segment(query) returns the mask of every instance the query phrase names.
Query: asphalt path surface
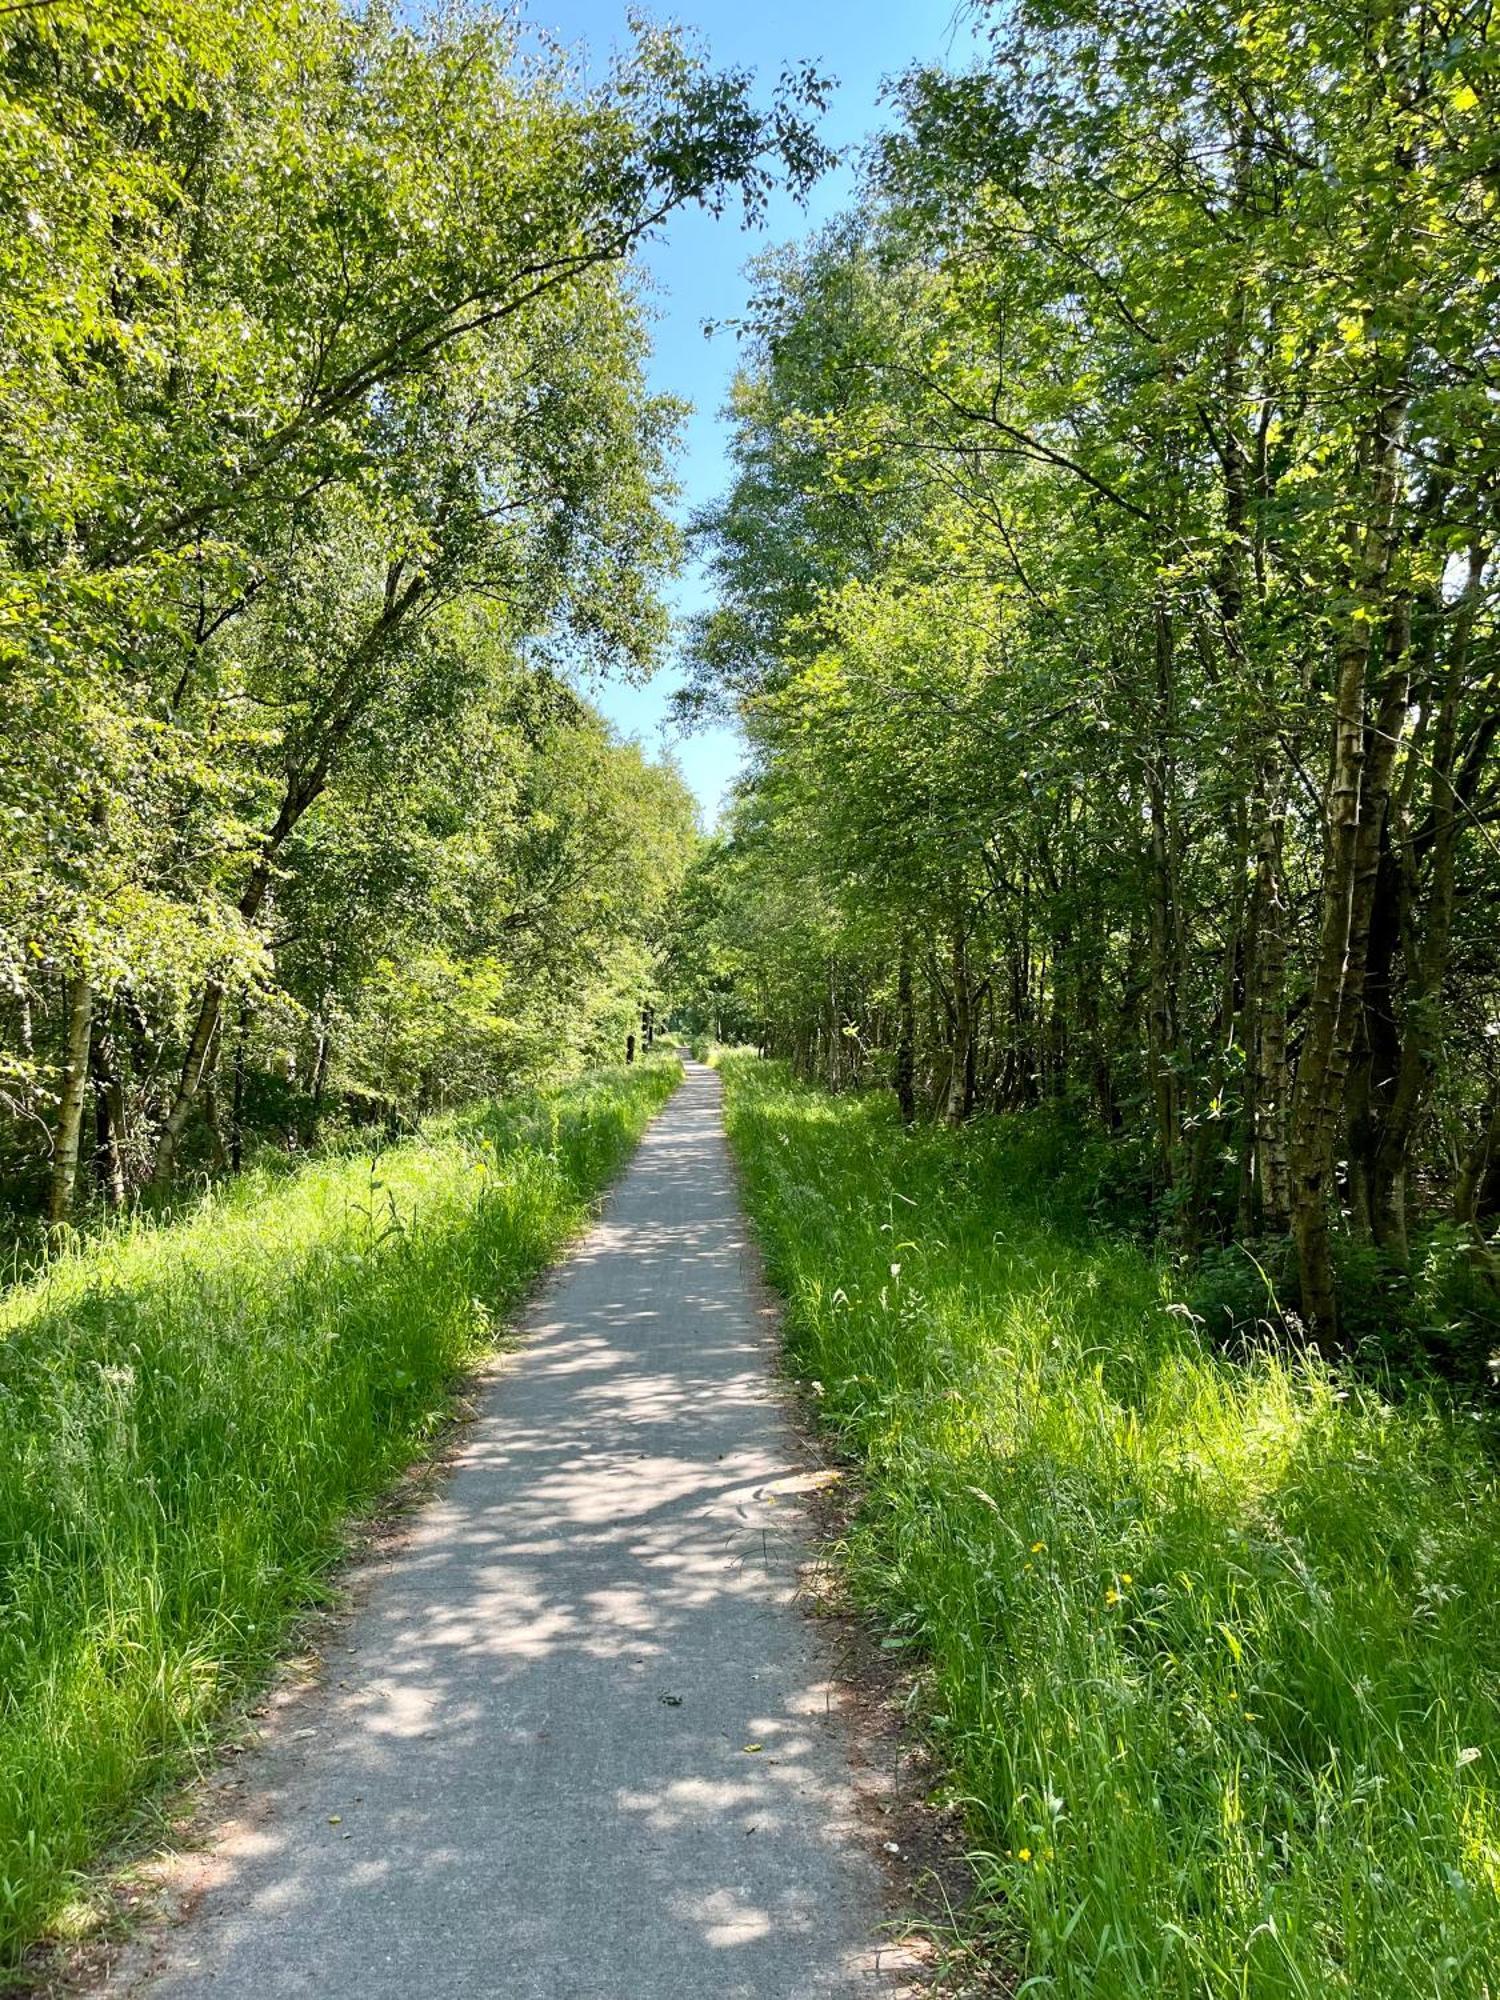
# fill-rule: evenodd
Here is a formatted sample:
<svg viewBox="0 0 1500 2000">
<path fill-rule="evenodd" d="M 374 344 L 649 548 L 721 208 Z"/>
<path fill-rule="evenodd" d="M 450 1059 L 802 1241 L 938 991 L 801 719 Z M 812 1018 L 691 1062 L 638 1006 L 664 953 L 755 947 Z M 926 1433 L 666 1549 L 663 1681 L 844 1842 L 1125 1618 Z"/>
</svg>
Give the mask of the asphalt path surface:
<svg viewBox="0 0 1500 2000">
<path fill-rule="evenodd" d="M 525 1342 L 495 1373 L 454 1470 L 394 1559 L 379 1570 L 326 1664 L 326 1691 L 251 1762 L 246 1808 L 214 1857 L 209 1889 L 169 1939 L 145 1990 L 153 2000 L 212 1994 L 226 2000 L 405 2000 L 487 1995 L 513 2000 L 789 2000 L 880 1992 L 881 1875 L 856 1819 L 844 1726 L 830 1700 L 825 1639 L 794 1601 L 807 1546 L 796 1498 L 808 1475 L 780 1406 L 712 1070 L 697 1065 L 649 1131 L 598 1225 L 558 1272 L 531 1315 Z"/>
</svg>

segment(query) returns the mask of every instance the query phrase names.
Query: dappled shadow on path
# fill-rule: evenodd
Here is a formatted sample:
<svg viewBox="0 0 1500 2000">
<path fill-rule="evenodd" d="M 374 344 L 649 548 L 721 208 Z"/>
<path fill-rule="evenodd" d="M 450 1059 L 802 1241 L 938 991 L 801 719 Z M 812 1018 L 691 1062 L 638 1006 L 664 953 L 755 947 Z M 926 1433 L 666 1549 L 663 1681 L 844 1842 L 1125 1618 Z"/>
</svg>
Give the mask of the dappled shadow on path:
<svg viewBox="0 0 1500 2000">
<path fill-rule="evenodd" d="M 269 1753 L 262 1793 L 220 1857 L 220 1879 L 175 1946 L 155 1994 L 386 1996 L 493 1993 L 551 2000 L 779 2000 L 877 1991 L 878 1882 L 852 1837 L 844 1757 L 815 1636 L 790 1606 L 803 1549 L 793 1519 L 798 1476 L 775 1404 L 746 1279 L 744 1230 L 721 1136 L 717 1078 L 697 1068 L 650 1133 L 606 1216 L 533 1316 L 533 1338 L 494 1386 L 452 1478 L 328 1662 L 330 1693 L 314 1729 Z"/>
</svg>

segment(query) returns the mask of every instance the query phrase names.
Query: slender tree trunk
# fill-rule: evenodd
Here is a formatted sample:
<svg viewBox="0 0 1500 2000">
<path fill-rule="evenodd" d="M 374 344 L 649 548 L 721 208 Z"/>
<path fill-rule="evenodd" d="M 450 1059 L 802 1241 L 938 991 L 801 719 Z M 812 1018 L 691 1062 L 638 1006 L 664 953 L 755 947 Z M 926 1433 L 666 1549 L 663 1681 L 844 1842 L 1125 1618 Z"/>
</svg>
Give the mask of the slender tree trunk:
<svg viewBox="0 0 1500 2000">
<path fill-rule="evenodd" d="M 233 1063 L 229 1141 L 229 1160 L 231 1171 L 237 1174 L 243 1169 L 243 1126 L 248 1038 L 253 1016 L 253 1009 L 247 996 L 241 1003 Z"/>
<path fill-rule="evenodd" d="M 117 1211 L 124 1207 L 127 1195 L 123 1153 L 124 1135 L 124 1095 L 119 1073 L 114 1031 L 106 1018 L 95 1023 L 90 1044 L 90 1065 L 95 1097 L 96 1121 L 95 1167 L 101 1193 L 110 1209 Z"/>
<path fill-rule="evenodd" d="M 1035 1079 L 1039 1066 L 1039 1052 L 1036 1033 L 1036 1011 L 1033 1000 L 1034 968 L 1032 941 L 1031 869 L 1023 865 L 1020 876 L 1019 936 L 1014 987 L 1014 1011 L 1016 1050 L 1015 1101 L 1028 1107 L 1035 1102 Z"/>
<path fill-rule="evenodd" d="M 229 1169 L 229 1158 L 218 1110 L 218 1097 L 214 1082 L 210 1079 L 203 1083 L 201 1098 L 204 1123 L 209 1137 L 211 1162 L 214 1172 L 221 1175 Z"/>
<path fill-rule="evenodd" d="M 1291 1136 L 1292 1225 L 1298 1254 L 1302 1311 L 1309 1331 L 1319 1346 L 1331 1354 L 1338 1346 L 1338 1316 L 1329 1217 L 1337 1133 L 1352 1032 L 1350 951 L 1362 774 L 1365 758 L 1364 700 L 1368 638 L 1361 626 L 1344 642 L 1338 665 L 1332 745 L 1325 803 L 1324 861 L 1320 894 L 1320 923 L 1307 1028 L 1298 1066 Z"/>
<path fill-rule="evenodd" d="M 174 1095 L 159 1136 L 149 1184 L 154 1191 L 163 1192 L 170 1181 L 176 1153 L 205 1076 L 220 1021 L 226 989 L 225 980 L 215 977 L 206 984 L 195 1019 Z M 242 920 L 251 924 L 258 917 L 270 887 L 276 855 L 299 821 L 321 793 L 327 772 L 321 767 L 305 778 L 294 778 L 289 783 L 278 818 L 262 846 L 238 906 Z"/>
<path fill-rule="evenodd" d="M 1395 749 L 1378 734 L 1370 744 L 1366 724 L 1366 695 L 1377 614 L 1389 615 L 1380 598 L 1390 565 L 1393 514 L 1398 480 L 1397 439 L 1405 408 L 1405 390 L 1396 391 L 1378 415 L 1370 449 L 1372 484 L 1351 614 L 1342 623 L 1336 657 L 1333 723 L 1326 790 L 1319 926 L 1306 1031 L 1298 1066 L 1291 1132 L 1292 1223 L 1299 1264 L 1302 1315 L 1319 1349 L 1333 1355 L 1340 1345 L 1330 1219 L 1335 1153 L 1363 978 L 1379 831 L 1386 796 L 1377 781 L 1366 784 L 1367 753 L 1387 772 Z M 1381 717 L 1399 732 L 1404 713 L 1404 694 L 1400 712 L 1383 700 Z"/>
<path fill-rule="evenodd" d="M 1456 609 L 1430 752 L 1430 887 L 1420 929 L 1409 917 L 1401 928 L 1411 939 L 1408 975 L 1401 1002 L 1399 1032 L 1391 1003 L 1390 1073 L 1393 1079 L 1374 1128 L 1370 1167 L 1371 1225 L 1375 1240 L 1403 1266 L 1408 1260 L 1406 1195 L 1411 1149 L 1442 1046 L 1444 986 L 1448 970 L 1456 895 L 1456 866 L 1461 804 L 1458 769 L 1458 723 L 1466 676 L 1470 641 L 1489 551 L 1476 547 L 1470 551 L 1468 576 Z M 1402 873 L 1409 880 L 1412 861 L 1407 853 Z"/>
<path fill-rule="evenodd" d="M 911 946 L 908 935 L 903 932 L 899 949 L 897 976 L 897 1037 L 895 1063 L 895 1089 L 903 1123 L 911 1124 L 915 1117 L 915 1024 Z"/>
<path fill-rule="evenodd" d="M 1258 797 L 1257 855 L 1256 1022 L 1257 1044 L 1255 1098 L 1256 1159 L 1261 1227 L 1271 1234 L 1284 1235 L 1290 1228 L 1289 1116 L 1291 1093 L 1287 1030 L 1286 957 L 1287 908 L 1282 873 L 1284 821 L 1280 798 L 1267 772 Z"/>
<path fill-rule="evenodd" d="M 956 915 L 953 922 L 950 963 L 952 1019 L 949 1081 L 945 1117 L 948 1125 L 957 1126 L 966 1122 L 972 1110 L 973 1072 L 973 1001 L 966 931 L 961 917 Z"/>
<path fill-rule="evenodd" d="M 827 1040 L 827 1084 L 830 1091 L 836 1094 L 844 1087 L 844 1073 L 840 1011 L 837 994 L 837 970 L 831 960 L 826 967 L 823 1001 L 824 1021 Z"/>
<path fill-rule="evenodd" d="M 226 985 L 215 978 L 206 985 L 190 1035 L 178 1084 L 159 1136 L 149 1184 L 154 1191 L 163 1191 L 170 1182 L 178 1147 L 206 1075 L 220 1019 Z"/>
<path fill-rule="evenodd" d="M 1168 611 L 1158 604 L 1154 624 L 1156 715 L 1146 759 L 1150 870 L 1148 898 L 1150 962 L 1148 1056 L 1155 1113 L 1157 1151 L 1163 1185 L 1170 1188 L 1175 1180 L 1181 1134 L 1177 1068 L 1178 1053 L 1177 988 L 1174 944 L 1176 933 L 1169 799 L 1171 780 L 1169 757 L 1173 674 L 1173 633 Z"/>
<path fill-rule="evenodd" d="M 1484 1223 L 1500 1211 L 1500 1094 L 1486 1109 L 1483 1125 L 1478 1139 L 1463 1160 L 1455 1188 L 1453 1209 L 1455 1221 L 1472 1225 Z"/>
<path fill-rule="evenodd" d="M 1245 1093 L 1238 1147 L 1237 1227 L 1242 1236 L 1255 1233 L 1258 1165 L 1265 1150 L 1276 1150 L 1284 1176 L 1285 1049 L 1283 912 L 1280 907 L 1280 828 L 1271 824 L 1268 772 L 1275 742 L 1254 754 L 1254 778 L 1248 810 L 1241 806 L 1235 925 L 1240 934 L 1235 960 L 1243 997 L 1239 1015 Z M 1250 696 L 1255 687 L 1244 628 L 1246 596 L 1260 588 L 1251 506 L 1252 456 L 1246 437 L 1256 432 L 1246 391 L 1245 347 L 1249 315 L 1250 275 L 1243 269 L 1237 276 L 1226 321 L 1221 418 L 1210 434 L 1224 474 L 1223 542 L 1214 582 L 1227 672 L 1232 686 Z M 1250 202 L 1255 159 L 1255 125 L 1247 116 L 1236 131 L 1232 206 L 1242 215 Z M 1279 1034 L 1280 1079 L 1271 1090 L 1262 1068 L 1262 1033 Z M 1280 1118 L 1280 1146 L 1262 1144 L 1263 1131 Z M 1267 690 L 1260 689 L 1260 705 L 1267 714 L 1275 708 Z M 1247 899 L 1244 886 L 1247 867 L 1254 863 L 1254 880 Z M 1233 994 L 1225 992 L 1226 1020 L 1233 1020 Z"/>
<path fill-rule="evenodd" d="M 47 1211 L 48 1224 L 55 1232 L 66 1226 L 71 1214 L 78 1167 L 83 1109 L 88 1087 L 93 991 L 89 977 L 80 971 L 67 983 L 64 1051 Z"/>
<path fill-rule="evenodd" d="M 310 1104 L 308 1122 L 307 1142 L 310 1146 L 315 1140 L 325 1086 L 329 1055 L 330 1036 L 326 1023 L 320 1020 L 309 1090 Z"/>
<path fill-rule="evenodd" d="M 1263 946 L 1263 898 L 1257 852 L 1255 878 L 1250 893 L 1246 917 L 1243 964 L 1244 1004 L 1242 1025 L 1244 1057 L 1244 1090 L 1239 1138 L 1235 1235 L 1243 1241 L 1257 1235 L 1260 1226 L 1257 1196 L 1257 1139 L 1260 1117 L 1261 958 Z M 1258 842 L 1258 797 L 1252 796 L 1252 846 Z"/>
<path fill-rule="evenodd" d="M 1405 897 L 1402 866 L 1393 850 L 1389 831 L 1384 830 L 1354 1047 L 1347 1087 L 1346 1109 L 1349 1205 L 1354 1232 L 1365 1241 L 1379 1241 L 1376 1213 L 1380 1200 L 1377 1185 L 1377 1158 L 1387 1099 L 1400 1061 L 1400 1041 L 1396 1020 L 1396 1000 Z"/>
<path fill-rule="evenodd" d="M 1247 909 L 1246 880 L 1248 870 L 1250 830 L 1243 798 L 1237 802 L 1235 843 L 1232 855 L 1232 885 L 1220 966 L 1220 986 L 1207 1088 L 1213 1093 L 1210 1101 L 1200 1103 L 1188 1153 L 1186 1196 L 1177 1216 L 1178 1241 L 1186 1253 L 1196 1252 L 1209 1229 L 1218 1225 L 1213 1212 L 1215 1165 L 1230 1127 L 1223 1107 L 1229 1093 L 1235 1044 L 1242 1031 L 1245 1008 L 1242 986 Z"/>
<path fill-rule="evenodd" d="M 1336 1053 L 1343 1052 L 1339 1102 L 1358 1120 L 1358 1146 L 1349 1146 L 1350 1194 L 1357 1229 L 1368 1237 L 1375 1233 L 1371 1164 L 1376 1065 L 1383 1079 L 1396 1057 L 1391 990 L 1402 887 L 1391 862 L 1389 817 L 1392 807 L 1392 779 L 1407 720 L 1410 690 L 1410 601 L 1404 595 L 1398 598 L 1387 621 L 1385 648 L 1388 656 L 1373 724 L 1367 731 L 1354 850 L 1355 864 L 1350 909 L 1344 992 Z M 1371 1061 L 1362 1069 L 1353 1061 L 1363 1038 Z M 1383 916 L 1393 935 L 1381 937 L 1377 921 Z M 1368 983 L 1373 969 L 1377 975 L 1377 989 L 1372 996 Z M 1405 1255 L 1404 1224 L 1400 1249 Z M 1382 883 L 1387 891 L 1382 909 Z"/>
</svg>

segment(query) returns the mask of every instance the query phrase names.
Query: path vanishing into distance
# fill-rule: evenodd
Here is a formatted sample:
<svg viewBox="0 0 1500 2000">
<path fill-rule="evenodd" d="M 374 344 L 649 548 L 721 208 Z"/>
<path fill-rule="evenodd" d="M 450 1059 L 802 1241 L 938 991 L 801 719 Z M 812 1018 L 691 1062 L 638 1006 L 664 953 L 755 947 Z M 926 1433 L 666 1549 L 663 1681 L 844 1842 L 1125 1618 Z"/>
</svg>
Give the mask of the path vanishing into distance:
<svg viewBox="0 0 1500 2000">
<path fill-rule="evenodd" d="M 252 1760 L 245 1808 L 210 1861 L 207 1889 L 137 1990 L 152 2000 L 500 1996 L 505 2000 L 781 2000 L 890 1991 L 877 1957 L 887 1902 L 869 1838 L 857 1828 L 845 1727 L 829 1698 L 827 1641 L 793 1601 L 806 1549 L 794 1499 L 807 1474 L 777 1401 L 770 1342 L 723 1132 L 717 1074 L 689 1063 L 685 1083 L 653 1124 L 600 1221 L 529 1316 L 527 1342 L 495 1372 L 450 1479 L 371 1586 L 326 1663 L 326 1692 L 288 1705 L 291 1719 Z"/>
</svg>

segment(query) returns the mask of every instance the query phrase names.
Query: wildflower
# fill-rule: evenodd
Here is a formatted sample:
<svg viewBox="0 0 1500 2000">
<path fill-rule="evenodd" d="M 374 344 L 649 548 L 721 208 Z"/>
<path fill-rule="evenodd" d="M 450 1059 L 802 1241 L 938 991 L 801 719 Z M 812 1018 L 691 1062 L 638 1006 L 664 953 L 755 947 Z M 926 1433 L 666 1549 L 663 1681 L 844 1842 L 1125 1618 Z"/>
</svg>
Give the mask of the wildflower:
<svg viewBox="0 0 1500 2000">
<path fill-rule="evenodd" d="M 1105 1593 L 1105 1601 L 1106 1605 L 1113 1606 L 1120 1602 L 1120 1592 L 1111 1586 Z"/>
<path fill-rule="evenodd" d="M 1133 1583 L 1133 1578 L 1132 1574 L 1128 1572 L 1123 1572 L 1121 1578 L 1122 1585 L 1128 1586 Z"/>
<path fill-rule="evenodd" d="M 1036 1541 L 1031 1545 L 1030 1554 L 1035 1555 L 1044 1551 L 1046 1544 L 1041 1541 Z"/>
<path fill-rule="evenodd" d="M 1032 1857 L 1032 1852 L 1028 1847 L 1024 1847 L 1018 1850 L 1017 1859 L 1023 1863 L 1029 1863 Z"/>
</svg>

